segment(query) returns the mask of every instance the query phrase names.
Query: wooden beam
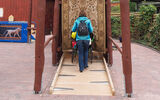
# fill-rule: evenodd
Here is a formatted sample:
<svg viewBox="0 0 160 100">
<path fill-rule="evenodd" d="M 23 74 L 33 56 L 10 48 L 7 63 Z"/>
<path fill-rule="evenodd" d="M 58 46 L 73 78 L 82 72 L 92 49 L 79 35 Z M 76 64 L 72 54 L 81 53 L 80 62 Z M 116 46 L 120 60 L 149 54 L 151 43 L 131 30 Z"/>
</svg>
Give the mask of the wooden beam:
<svg viewBox="0 0 160 100">
<path fill-rule="evenodd" d="M 53 80 L 51 85 L 49 93 L 52 94 L 53 92 L 53 90 L 55 86 L 56 82 L 58 78 L 58 76 L 61 70 L 64 58 L 64 53 L 61 58 L 60 62 L 58 66 L 58 68 L 56 72 Z"/>
<path fill-rule="evenodd" d="M 130 21 L 129 12 L 130 14 L 129 7 L 129 0 L 120 0 L 120 5 L 121 19 L 122 25 L 121 23 L 122 33 L 122 53 L 123 67 L 123 71 L 125 79 L 125 84 L 126 94 L 127 96 L 131 96 L 132 92 L 132 69 L 131 54 L 131 47 L 130 32 Z"/>
<path fill-rule="evenodd" d="M 56 53 L 58 44 L 59 32 L 59 27 L 60 13 L 59 0 L 55 0 L 54 6 L 54 10 L 53 23 L 53 35 L 57 36 L 55 37 L 57 38 L 53 40 L 52 43 L 52 64 L 55 65 L 57 64 L 57 51 Z"/>
<path fill-rule="evenodd" d="M 108 38 L 111 37 L 112 37 L 111 24 L 111 1 L 109 0 L 105 1 L 107 2 L 107 8 L 106 6 L 107 12 L 107 29 L 106 27 L 107 31 L 107 44 L 108 52 L 109 60 L 108 58 L 109 62 L 109 65 L 112 66 L 113 62 L 113 56 L 112 51 L 113 53 L 112 48 L 112 43 L 110 39 Z"/>
<path fill-rule="evenodd" d="M 30 0 L 29 3 L 29 16 L 28 27 L 31 27 L 32 17 L 32 0 Z M 31 29 L 30 28 L 26 28 L 28 29 L 28 36 L 27 34 L 28 40 L 27 39 L 28 43 L 31 43 Z"/>
<path fill-rule="evenodd" d="M 59 4 L 62 4 L 62 0 L 59 0 Z"/>
<path fill-rule="evenodd" d="M 44 44 L 44 48 L 48 45 L 51 40 L 55 39 L 55 35 L 53 35 L 49 38 L 48 39 Z"/>
<path fill-rule="evenodd" d="M 106 45 L 105 43 L 106 47 L 105 50 L 106 48 L 104 55 L 104 59 L 105 57 L 106 62 L 108 62 L 108 53 L 107 42 L 108 44 L 107 35 L 107 30 L 106 32 Z M 107 1 L 105 0 L 105 15 L 106 21 L 105 22 L 107 26 Z M 107 29 L 107 27 L 105 28 Z"/>
<path fill-rule="evenodd" d="M 122 50 L 121 49 L 111 37 L 109 37 L 109 38 L 116 47 L 121 54 L 122 54 Z"/>
<path fill-rule="evenodd" d="M 106 72 L 109 82 L 109 83 L 113 97 L 115 94 L 115 90 L 114 86 L 110 73 L 109 69 L 106 62 L 104 58 L 103 57 L 103 61 L 105 66 Z"/>
<path fill-rule="evenodd" d="M 38 2 L 37 17 L 38 22 L 37 25 L 37 32 L 36 36 L 35 51 L 35 74 L 34 89 L 35 93 L 39 93 L 41 90 L 42 75 L 44 66 L 44 41 L 45 25 L 45 14 L 46 4 L 46 0 L 38 0 L 37 4 Z"/>
</svg>

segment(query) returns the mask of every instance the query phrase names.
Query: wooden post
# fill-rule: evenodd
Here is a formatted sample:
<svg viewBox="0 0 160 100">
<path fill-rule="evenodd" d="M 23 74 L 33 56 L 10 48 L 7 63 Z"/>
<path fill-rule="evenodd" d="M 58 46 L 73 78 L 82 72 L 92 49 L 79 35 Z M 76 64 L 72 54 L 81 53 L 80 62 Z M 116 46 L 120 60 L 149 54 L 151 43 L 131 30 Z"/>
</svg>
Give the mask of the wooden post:
<svg viewBox="0 0 160 100">
<path fill-rule="evenodd" d="M 52 64 L 55 65 L 57 64 L 57 48 L 58 44 L 59 30 L 59 23 L 60 15 L 59 17 L 60 11 L 59 4 L 59 0 L 55 0 L 54 7 L 54 11 L 53 24 L 53 35 L 57 36 L 56 37 L 52 42 Z"/>
<path fill-rule="evenodd" d="M 107 64 L 108 61 L 108 55 L 107 42 L 107 31 L 106 34 L 106 49 L 105 47 L 106 50 L 104 54 L 104 57 Z M 107 26 L 107 0 L 105 0 L 105 15 L 106 21 L 105 22 Z M 107 30 L 107 27 L 106 28 Z"/>
<path fill-rule="evenodd" d="M 112 37 L 111 26 L 111 1 L 109 0 L 107 0 L 107 26 L 106 24 L 107 28 L 106 27 L 107 31 L 107 44 L 108 52 L 109 60 L 108 58 L 109 62 L 109 66 L 112 66 L 113 62 L 113 58 L 112 51 L 113 53 L 112 48 L 112 43 L 110 39 L 108 38 L 111 37 Z"/>
<path fill-rule="evenodd" d="M 32 0 L 30 0 L 29 7 L 29 12 L 30 10 L 29 15 L 28 27 L 30 27 L 28 30 L 28 37 L 27 35 L 28 39 L 28 43 L 31 43 L 31 28 L 32 16 Z"/>
<path fill-rule="evenodd" d="M 120 0 L 120 4 L 121 18 L 122 28 L 121 26 L 122 30 L 122 53 L 123 67 L 123 71 L 125 80 L 125 84 L 126 94 L 129 98 L 130 97 L 132 93 L 132 66 L 131 62 L 132 64 L 131 59 L 131 46 L 130 42 L 131 44 L 130 35 L 130 20 L 129 13 L 130 15 L 129 6 L 129 0 Z"/>
<path fill-rule="evenodd" d="M 37 18 L 38 21 L 37 26 L 36 42 L 35 47 L 35 77 L 34 86 L 34 90 L 36 94 L 40 92 L 41 90 L 41 86 L 42 76 L 44 65 L 44 38 L 45 34 L 44 36 L 45 28 L 45 14 L 46 4 L 46 0 L 38 0 L 37 3 L 38 3 Z"/>
</svg>

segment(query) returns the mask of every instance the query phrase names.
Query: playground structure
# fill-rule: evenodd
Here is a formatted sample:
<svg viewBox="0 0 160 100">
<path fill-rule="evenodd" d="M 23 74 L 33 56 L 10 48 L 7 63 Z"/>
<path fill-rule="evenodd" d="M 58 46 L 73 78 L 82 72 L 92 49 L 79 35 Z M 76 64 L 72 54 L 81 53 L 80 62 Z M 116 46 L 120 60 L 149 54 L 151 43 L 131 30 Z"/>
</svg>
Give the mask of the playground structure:
<svg viewBox="0 0 160 100">
<path fill-rule="evenodd" d="M 36 41 L 35 60 L 35 80 L 34 89 L 35 93 L 39 93 L 41 90 L 41 85 L 42 75 L 44 67 L 44 50 L 45 46 L 49 43 L 50 40 L 52 40 L 52 65 L 56 65 L 61 57 L 62 50 L 64 54 L 70 49 L 70 45 L 65 44 L 67 43 L 69 44 L 70 41 L 69 38 L 71 36 L 67 36 L 70 34 L 69 30 L 71 27 L 76 17 L 75 18 L 73 14 L 73 21 L 69 16 L 67 12 L 69 11 L 68 4 L 70 0 L 65 0 L 59 1 L 61 0 L 55 0 L 54 3 L 54 7 L 53 36 L 45 43 L 44 44 L 45 39 L 44 36 L 45 25 L 44 27 L 45 17 L 45 11 L 46 1 L 44 0 L 39 0 L 38 5 L 39 5 L 37 13 L 38 18 L 37 29 Z M 102 53 L 109 66 L 112 66 L 113 62 L 112 57 L 112 43 L 116 46 L 122 55 L 123 69 L 125 84 L 125 90 L 126 96 L 130 97 L 132 94 L 132 71 L 131 56 L 130 35 L 130 31 L 129 10 L 129 2 L 128 0 L 126 1 L 120 0 L 121 15 L 122 29 L 122 40 L 123 38 L 122 45 L 122 51 L 114 41 L 111 36 L 111 4 L 110 0 L 95 0 L 97 1 L 97 5 L 100 10 L 97 10 L 97 15 L 98 21 L 96 20 L 98 24 L 98 29 L 95 24 L 95 29 L 96 39 L 97 44 L 94 48 L 94 50 L 100 53 Z M 61 19 L 60 12 L 64 18 Z M 83 3 L 84 0 L 78 0 Z M 62 23 L 62 28 L 60 26 Z M 92 16 L 89 17 L 92 19 Z M 62 33 L 60 32 L 61 30 L 62 29 Z M 74 14 L 74 9 L 73 12 Z"/>
</svg>

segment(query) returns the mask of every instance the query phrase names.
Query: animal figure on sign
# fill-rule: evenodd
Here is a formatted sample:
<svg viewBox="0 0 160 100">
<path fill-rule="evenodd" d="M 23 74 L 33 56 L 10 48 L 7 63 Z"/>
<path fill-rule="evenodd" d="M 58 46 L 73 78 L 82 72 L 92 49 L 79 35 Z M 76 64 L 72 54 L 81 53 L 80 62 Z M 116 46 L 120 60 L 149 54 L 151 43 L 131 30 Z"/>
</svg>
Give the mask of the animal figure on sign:
<svg viewBox="0 0 160 100">
<path fill-rule="evenodd" d="M 0 34 L 0 37 L 3 37 L 3 34 Z"/>
<path fill-rule="evenodd" d="M 3 33 L 7 33 L 5 35 L 5 37 L 9 36 L 10 37 L 16 37 L 16 34 L 19 38 L 20 37 L 19 32 L 22 30 L 19 28 L 14 29 L 16 30 L 7 30 Z"/>
</svg>

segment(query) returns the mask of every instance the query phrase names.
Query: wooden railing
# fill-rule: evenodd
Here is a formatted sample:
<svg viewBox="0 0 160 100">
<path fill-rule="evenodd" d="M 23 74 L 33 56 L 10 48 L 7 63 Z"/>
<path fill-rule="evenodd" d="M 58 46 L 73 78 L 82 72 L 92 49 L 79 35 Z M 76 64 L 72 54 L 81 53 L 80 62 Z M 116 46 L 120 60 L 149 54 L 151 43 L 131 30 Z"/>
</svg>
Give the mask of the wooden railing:
<svg viewBox="0 0 160 100">
<path fill-rule="evenodd" d="M 55 39 L 55 37 L 57 36 L 53 35 L 49 38 L 48 39 L 44 44 L 44 48 L 48 45 L 51 40 Z"/>
<path fill-rule="evenodd" d="M 140 13 L 138 12 L 133 12 L 135 13 L 130 13 L 130 17 L 131 15 L 140 16 Z M 120 17 L 120 13 L 111 13 L 111 16 L 115 16 Z"/>
<path fill-rule="evenodd" d="M 137 17 L 138 18 L 139 18 L 141 14 L 138 12 L 133 12 L 135 13 L 130 13 L 130 16 L 133 15 Z M 111 13 L 111 16 L 120 17 L 120 13 Z M 153 18 L 157 18 L 155 17 L 159 14 L 155 14 L 154 13 Z"/>
<path fill-rule="evenodd" d="M 121 49 L 112 38 L 113 37 L 109 37 L 109 38 L 118 50 L 122 55 L 122 50 Z"/>
</svg>

